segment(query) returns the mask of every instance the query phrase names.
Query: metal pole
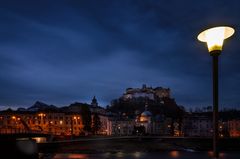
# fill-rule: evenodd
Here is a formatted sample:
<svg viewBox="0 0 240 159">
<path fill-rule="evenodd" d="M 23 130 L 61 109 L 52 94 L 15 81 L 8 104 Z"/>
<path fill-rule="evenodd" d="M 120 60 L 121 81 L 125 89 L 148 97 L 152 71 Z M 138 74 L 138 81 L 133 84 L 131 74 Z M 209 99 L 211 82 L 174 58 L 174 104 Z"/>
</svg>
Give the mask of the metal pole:
<svg viewBox="0 0 240 159">
<path fill-rule="evenodd" d="M 212 55 L 213 59 L 213 154 L 215 158 L 217 158 L 219 157 L 218 142 L 218 111 L 218 57 L 220 53 L 216 54 L 214 54 Z"/>
</svg>

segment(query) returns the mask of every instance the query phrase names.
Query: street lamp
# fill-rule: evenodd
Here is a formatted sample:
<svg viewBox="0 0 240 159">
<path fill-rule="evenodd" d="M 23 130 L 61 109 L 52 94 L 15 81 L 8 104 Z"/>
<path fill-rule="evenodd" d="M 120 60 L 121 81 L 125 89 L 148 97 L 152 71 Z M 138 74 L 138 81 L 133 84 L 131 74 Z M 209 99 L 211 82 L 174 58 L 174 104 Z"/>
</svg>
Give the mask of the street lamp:
<svg viewBox="0 0 240 159">
<path fill-rule="evenodd" d="M 216 159 L 219 155 L 218 146 L 217 148 L 218 142 L 218 95 L 218 57 L 221 53 L 223 45 L 224 40 L 230 37 L 234 34 L 234 29 L 230 27 L 226 26 L 219 26 L 221 27 L 216 27 L 208 29 L 200 33 L 197 38 L 198 38 L 199 41 L 208 43 L 207 44 L 208 50 L 211 56 L 212 56 L 213 62 L 212 68 L 213 74 L 213 128 L 214 132 L 213 137 L 213 149 L 214 157 L 216 157 Z"/>
</svg>

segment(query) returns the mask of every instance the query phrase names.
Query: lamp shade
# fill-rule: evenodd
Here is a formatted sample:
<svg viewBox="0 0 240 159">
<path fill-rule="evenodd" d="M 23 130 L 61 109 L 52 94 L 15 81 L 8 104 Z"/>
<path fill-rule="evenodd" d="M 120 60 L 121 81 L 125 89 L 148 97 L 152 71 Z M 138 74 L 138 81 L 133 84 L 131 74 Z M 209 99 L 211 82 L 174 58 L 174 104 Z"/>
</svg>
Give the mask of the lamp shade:
<svg viewBox="0 0 240 159">
<path fill-rule="evenodd" d="M 220 50 L 221 52 L 224 40 L 232 36 L 234 33 L 235 32 L 233 28 L 226 26 L 218 26 L 220 27 L 216 27 L 208 29 L 200 33 L 197 38 L 198 38 L 198 40 L 202 42 L 206 42 L 208 47 L 209 52 Z"/>
</svg>

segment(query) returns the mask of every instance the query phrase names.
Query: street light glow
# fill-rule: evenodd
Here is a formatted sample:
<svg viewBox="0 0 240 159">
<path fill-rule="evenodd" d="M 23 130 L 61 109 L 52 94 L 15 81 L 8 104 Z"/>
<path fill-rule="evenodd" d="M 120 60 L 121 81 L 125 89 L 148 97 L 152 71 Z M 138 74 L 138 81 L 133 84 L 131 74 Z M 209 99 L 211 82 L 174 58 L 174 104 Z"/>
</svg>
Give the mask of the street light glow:
<svg viewBox="0 0 240 159">
<path fill-rule="evenodd" d="M 43 117 L 45 117 L 47 115 L 43 113 L 39 113 L 38 116 Z"/>
<path fill-rule="evenodd" d="M 197 38 L 198 38 L 198 40 L 202 42 L 206 42 L 208 47 L 209 52 L 215 51 L 217 50 L 221 51 L 222 49 L 223 44 L 224 40 L 232 36 L 234 33 L 235 32 L 233 28 L 226 26 L 219 26 L 221 27 L 216 27 L 208 29 L 200 33 Z"/>
</svg>

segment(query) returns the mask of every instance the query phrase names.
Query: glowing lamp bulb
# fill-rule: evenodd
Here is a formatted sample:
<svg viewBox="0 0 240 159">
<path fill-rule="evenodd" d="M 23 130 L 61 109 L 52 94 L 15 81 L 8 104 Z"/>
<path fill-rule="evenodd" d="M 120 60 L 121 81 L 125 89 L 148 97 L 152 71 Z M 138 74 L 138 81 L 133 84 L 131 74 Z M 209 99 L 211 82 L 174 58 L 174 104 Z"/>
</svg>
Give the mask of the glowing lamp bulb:
<svg viewBox="0 0 240 159">
<path fill-rule="evenodd" d="M 216 51 L 221 51 L 222 49 L 223 44 L 224 40 L 230 37 L 234 34 L 234 29 L 230 27 L 224 26 L 219 26 L 221 27 L 216 27 L 208 29 L 200 33 L 197 38 L 198 38 L 198 40 L 202 42 L 206 42 L 208 47 L 209 52 Z"/>
</svg>

